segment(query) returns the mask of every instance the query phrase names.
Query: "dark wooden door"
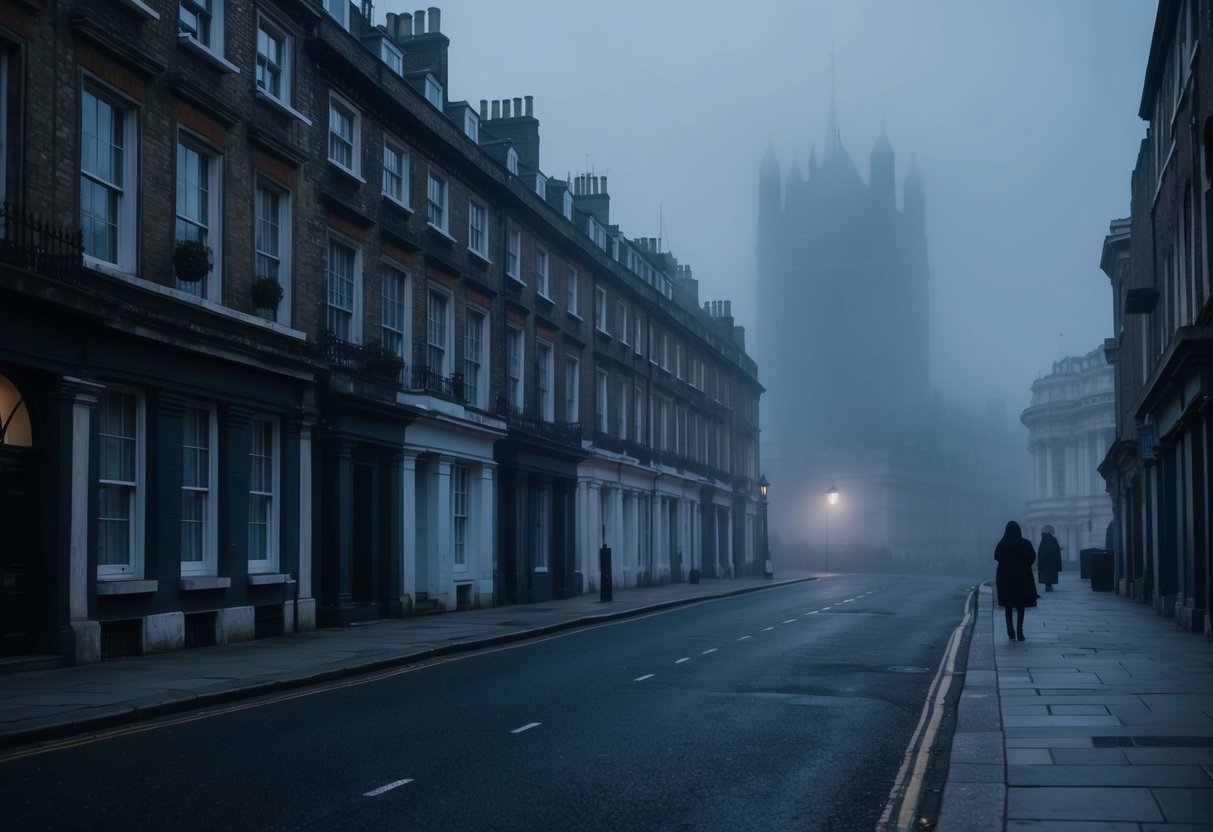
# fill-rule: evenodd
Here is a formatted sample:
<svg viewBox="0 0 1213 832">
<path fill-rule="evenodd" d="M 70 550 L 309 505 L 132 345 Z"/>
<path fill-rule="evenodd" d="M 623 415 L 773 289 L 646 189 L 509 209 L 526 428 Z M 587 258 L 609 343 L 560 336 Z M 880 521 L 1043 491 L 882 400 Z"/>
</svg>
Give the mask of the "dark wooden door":
<svg viewBox="0 0 1213 832">
<path fill-rule="evenodd" d="M 29 652 L 37 630 L 38 606 L 41 595 L 37 540 L 39 526 L 35 483 L 36 469 L 33 449 L 0 446 L 0 655 L 15 655 Z"/>
</svg>

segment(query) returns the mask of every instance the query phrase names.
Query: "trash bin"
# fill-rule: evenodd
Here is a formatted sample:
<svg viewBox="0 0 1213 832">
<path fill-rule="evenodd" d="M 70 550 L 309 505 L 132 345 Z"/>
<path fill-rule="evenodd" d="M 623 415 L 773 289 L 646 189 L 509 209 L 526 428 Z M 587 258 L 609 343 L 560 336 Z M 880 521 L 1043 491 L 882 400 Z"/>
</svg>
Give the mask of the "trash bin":
<svg viewBox="0 0 1213 832">
<path fill-rule="evenodd" d="M 1091 557 L 1091 553 L 1100 550 L 1091 548 L 1080 550 L 1080 579 L 1089 580 L 1091 576 L 1090 569 Z"/>
<path fill-rule="evenodd" d="M 1090 570 L 1091 590 L 1096 591 L 1110 592 L 1114 590 L 1114 572 L 1112 552 L 1107 549 L 1090 549 Z"/>
</svg>

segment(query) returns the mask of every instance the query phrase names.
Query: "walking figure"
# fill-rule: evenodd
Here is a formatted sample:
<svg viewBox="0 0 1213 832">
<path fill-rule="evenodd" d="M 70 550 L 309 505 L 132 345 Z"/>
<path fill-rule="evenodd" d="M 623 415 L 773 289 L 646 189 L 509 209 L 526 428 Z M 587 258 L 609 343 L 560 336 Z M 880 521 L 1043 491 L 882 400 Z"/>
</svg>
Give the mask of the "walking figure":
<svg viewBox="0 0 1213 832">
<path fill-rule="evenodd" d="M 1061 549 L 1054 535 L 1054 528 L 1050 525 L 1045 525 L 1042 530 L 1042 535 L 1038 550 L 1038 573 L 1040 582 L 1044 584 L 1047 592 L 1053 591 L 1053 584 L 1058 583 L 1058 576 L 1062 568 Z"/>
<path fill-rule="evenodd" d="M 1023 537 L 1019 524 L 1012 520 L 1007 523 L 1003 538 L 997 544 L 994 557 L 997 562 L 996 585 L 999 605 L 1004 607 L 1009 639 L 1024 641 L 1023 624 L 1026 607 L 1035 607 L 1039 596 L 1031 568 L 1036 559 L 1036 554 L 1030 542 Z M 1012 627 L 1012 608 L 1017 612 L 1017 627 Z"/>
</svg>

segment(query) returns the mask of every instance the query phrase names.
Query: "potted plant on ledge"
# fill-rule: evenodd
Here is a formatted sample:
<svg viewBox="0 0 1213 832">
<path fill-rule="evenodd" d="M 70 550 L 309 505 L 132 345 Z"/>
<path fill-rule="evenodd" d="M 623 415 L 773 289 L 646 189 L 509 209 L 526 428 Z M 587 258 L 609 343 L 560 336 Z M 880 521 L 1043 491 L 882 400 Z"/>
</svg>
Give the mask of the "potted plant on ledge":
<svg viewBox="0 0 1213 832">
<path fill-rule="evenodd" d="M 276 278 L 267 276 L 254 278 L 251 291 L 253 303 L 259 316 L 271 321 L 276 320 L 276 314 L 278 306 L 284 295 L 283 287 Z"/>
<path fill-rule="evenodd" d="M 210 248 L 197 240 L 182 240 L 177 243 L 172 256 L 176 276 L 183 282 L 190 283 L 196 283 L 204 279 L 211 270 L 213 265 Z"/>
</svg>

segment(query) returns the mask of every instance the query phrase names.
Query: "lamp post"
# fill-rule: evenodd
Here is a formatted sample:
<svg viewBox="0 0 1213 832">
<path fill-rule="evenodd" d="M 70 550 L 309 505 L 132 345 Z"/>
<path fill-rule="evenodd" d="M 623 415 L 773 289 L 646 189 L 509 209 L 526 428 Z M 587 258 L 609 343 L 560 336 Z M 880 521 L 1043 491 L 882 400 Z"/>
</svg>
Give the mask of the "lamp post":
<svg viewBox="0 0 1213 832">
<path fill-rule="evenodd" d="M 770 557 L 768 515 L 768 504 L 767 497 L 770 485 L 765 475 L 759 475 L 758 486 L 760 494 L 762 510 L 763 542 L 764 572 L 764 578 L 773 579 L 773 565 Z"/>
<path fill-rule="evenodd" d="M 826 517 L 826 571 L 830 572 L 829 530 L 830 507 L 837 504 L 839 496 L 839 491 L 833 483 L 826 493 L 827 500 Z"/>
</svg>

